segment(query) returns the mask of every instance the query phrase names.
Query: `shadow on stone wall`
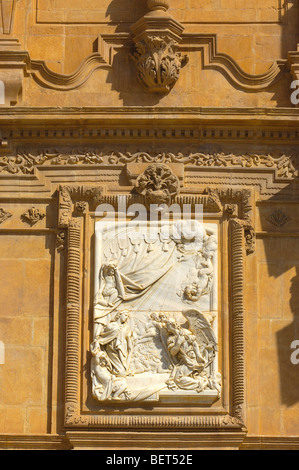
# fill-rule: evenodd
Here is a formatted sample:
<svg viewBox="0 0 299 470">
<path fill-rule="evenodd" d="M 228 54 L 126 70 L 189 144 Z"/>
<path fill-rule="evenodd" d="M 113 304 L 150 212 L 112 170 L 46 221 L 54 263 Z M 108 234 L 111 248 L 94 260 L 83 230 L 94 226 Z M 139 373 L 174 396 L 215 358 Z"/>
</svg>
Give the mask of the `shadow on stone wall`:
<svg viewBox="0 0 299 470">
<path fill-rule="evenodd" d="M 293 232 L 299 230 L 293 226 L 289 228 L 287 225 L 276 229 L 272 225 L 273 237 L 267 237 L 264 242 L 264 247 L 266 255 L 268 275 L 276 280 L 281 277 L 283 277 L 281 295 L 282 297 L 280 317 L 276 317 L 277 305 L 273 305 L 274 320 L 275 325 L 286 324 L 291 313 L 293 320 L 286 326 L 275 332 L 275 337 L 276 344 L 277 356 L 273 356 L 273 361 L 278 360 L 280 383 L 280 396 L 281 404 L 290 407 L 299 403 L 299 364 L 293 364 L 291 361 L 291 356 L 294 351 L 291 347 L 292 342 L 299 339 L 299 233 L 297 237 L 287 236 L 288 231 Z M 274 197 L 269 200 L 274 202 L 282 201 L 280 207 L 283 206 L 283 201 L 293 202 L 298 204 L 298 197 L 299 181 L 297 179 Z M 262 230 L 269 231 L 269 224 L 265 217 L 261 217 Z M 278 252 L 273 258 L 272 244 L 269 240 L 277 240 L 275 247 L 277 248 Z M 293 217 L 292 210 L 289 205 L 285 205 L 285 212 L 287 216 Z M 292 283 L 289 292 L 285 288 L 288 282 Z M 284 233 L 283 237 L 279 237 L 276 231 Z M 295 275 L 289 279 L 291 268 Z M 271 278 L 267 288 L 271 290 Z M 273 204 L 273 213 L 277 204 Z M 271 402 L 271 396 L 269 396 L 269 405 Z M 284 311 L 283 304 L 288 311 Z M 273 298 L 277 297 L 273 294 Z"/>
<path fill-rule="evenodd" d="M 290 299 L 290 304 L 294 317 L 293 322 L 276 333 L 276 340 L 279 362 L 281 400 L 282 404 L 289 407 L 299 402 L 299 364 L 292 364 L 290 357 L 293 350 L 290 349 L 290 346 L 294 340 L 299 340 L 299 265 L 296 268 L 297 273 L 292 280 L 292 283 L 290 291 L 291 298 Z M 298 249 L 299 247 L 299 238 L 298 240 Z"/>
</svg>

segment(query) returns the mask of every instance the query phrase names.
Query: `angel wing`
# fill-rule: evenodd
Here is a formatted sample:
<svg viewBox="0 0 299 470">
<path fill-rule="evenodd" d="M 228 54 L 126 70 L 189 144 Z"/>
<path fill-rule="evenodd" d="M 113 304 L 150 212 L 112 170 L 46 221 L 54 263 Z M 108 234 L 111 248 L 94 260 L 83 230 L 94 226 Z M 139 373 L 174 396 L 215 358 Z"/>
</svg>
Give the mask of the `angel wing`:
<svg viewBox="0 0 299 470">
<path fill-rule="evenodd" d="M 218 350 L 217 340 L 214 332 L 208 321 L 203 314 L 199 311 L 195 309 L 189 309 L 182 312 L 183 316 L 187 319 L 189 325 L 189 329 L 196 337 L 199 344 L 201 344 L 212 347 L 215 352 Z"/>
</svg>

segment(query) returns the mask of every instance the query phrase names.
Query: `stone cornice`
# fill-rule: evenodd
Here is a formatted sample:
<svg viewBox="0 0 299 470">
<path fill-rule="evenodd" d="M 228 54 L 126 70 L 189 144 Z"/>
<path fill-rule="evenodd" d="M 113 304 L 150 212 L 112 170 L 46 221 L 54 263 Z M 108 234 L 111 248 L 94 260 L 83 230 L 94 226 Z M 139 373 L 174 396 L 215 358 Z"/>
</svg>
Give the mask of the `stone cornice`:
<svg viewBox="0 0 299 470">
<path fill-rule="evenodd" d="M 112 120 L 124 117 L 130 120 L 135 116 L 139 121 L 142 117 L 145 119 L 154 119 L 173 118 L 173 120 L 188 118 L 189 119 L 209 119 L 220 120 L 227 119 L 231 120 L 235 119 L 250 120 L 258 118 L 262 120 L 280 119 L 284 121 L 287 117 L 292 120 L 299 120 L 299 109 L 291 107 L 261 108 L 247 107 L 158 107 L 136 106 L 108 107 L 64 107 L 60 108 L 56 107 L 31 107 L 33 106 L 19 107 L 0 107 L 0 119 L 21 119 L 24 117 L 34 119 L 51 119 L 55 117 L 59 118 L 78 119 L 83 118 L 98 119 L 103 118 Z"/>
</svg>

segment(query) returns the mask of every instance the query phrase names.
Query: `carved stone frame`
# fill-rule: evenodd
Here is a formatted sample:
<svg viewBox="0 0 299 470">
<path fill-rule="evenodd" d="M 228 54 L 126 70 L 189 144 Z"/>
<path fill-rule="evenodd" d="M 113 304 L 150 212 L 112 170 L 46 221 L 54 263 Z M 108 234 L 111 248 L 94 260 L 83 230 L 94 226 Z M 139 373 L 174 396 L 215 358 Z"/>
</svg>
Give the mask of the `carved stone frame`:
<svg viewBox="0 0 299 470">
<path fill-rule="evenodd" d="M 172 430 L 203 431 L 212 430 L 242 431 L 247 430 L 244 422 L 245 388 L 244 335 L 244 270 L 245 252 L 253 253 L 255 236 L 251 220 L 252 212 L 251 191 L 247 189 L 233 190 L 229 188 L 209 188 L 195 196 L 177 196 L 175 202 L 179 204 L 203 204 L 205 214 L 215 214 L 221 218 L 226 233 L 230 286 L 230 325 L 229 342 L 231 349 L 231 357 L 229 364 L 231 375 L 227 410 L 218 411 L 190 413 L 190 406 L 186 412 L 182 405 L 177 412 L 174 407 L 165 413 L 162 409 L 158 412 L 142 413 L 140 407 L 135 414 L 132 410 L 130 414 L 103 411 L 103 407 L 98 413 L 87 413 L 82 408 L 81 392 L 82 368 L 80 363 L 82 355 L 82 316 L 83 276 L 82 261 L 84 250 L 85 229 L 87 217 L 94 217 L 94 210 L 99 203 L 107 203 L 117 207 L 117 195 L 104 195 L 102 187 L 72 186 L 60 186 L 59 191 L 58 228 L 58 240 L 61 235 L 61 230 L 67 231 L 67 289 L 66 316 L 66 352 L 65 375 L 65 416 L 64 425 L 66 429 L 76 430 L 83 428 L 112 431 L 124 429 L 137 430 Z M 126 195 L 128 204 L 143 201 L 142 196 L 133 194 Z"/>
</svg>

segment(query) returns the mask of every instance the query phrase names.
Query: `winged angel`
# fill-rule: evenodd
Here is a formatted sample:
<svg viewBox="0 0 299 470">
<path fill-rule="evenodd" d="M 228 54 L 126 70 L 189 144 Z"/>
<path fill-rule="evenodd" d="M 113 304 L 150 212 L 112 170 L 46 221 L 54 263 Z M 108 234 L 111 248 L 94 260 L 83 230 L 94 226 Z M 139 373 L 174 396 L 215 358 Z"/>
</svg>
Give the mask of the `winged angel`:
<svg viewBox="0 0 299 470">
<path fill-rule="evenodd" d="M 211 373 L 210 367 L 215 358 L 217 350 L 217 341 L 212 328 L 208 321 L 202 313 L 194 309 L 182 312 L 188 323 L 188 329 L 183 327 L 175 319 L 170 319 L 163 314 L 153 314 L 152 318 L 157 326 L 159 327 L 161 336 L 164 336 L 164 342 L 168 351 L 170 361 L 172 364 L 172 371 L 169 378 L 166 383 L 169 389 L 175 391 L 179 389 L 201 392 L 207 388 L 217 390 L 219 398 L 221 391 L 221 376 L 217 373 Z"/>
</svg>

